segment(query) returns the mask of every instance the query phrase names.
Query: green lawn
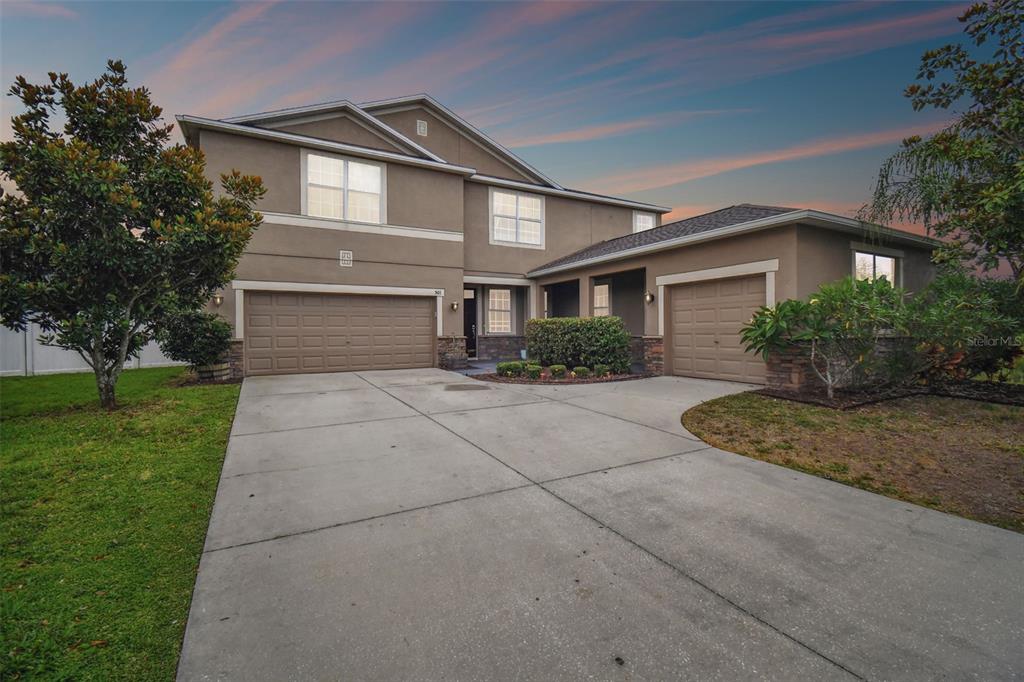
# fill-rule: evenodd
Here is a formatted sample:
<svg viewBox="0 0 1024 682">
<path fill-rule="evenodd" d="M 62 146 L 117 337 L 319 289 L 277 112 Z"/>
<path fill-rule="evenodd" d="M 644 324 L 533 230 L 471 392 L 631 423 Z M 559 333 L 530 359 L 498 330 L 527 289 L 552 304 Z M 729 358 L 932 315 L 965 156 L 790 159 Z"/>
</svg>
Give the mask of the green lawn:
<svg viewBox="0 0 1024 682">
<path fill-rule="evenodd" d="M 107 414 L 99 408 L 92 374 L 73 374 L 0 379 L 0 532 L 3 593 L 0 602 L 3 644 L 0 679 L 171 680 L 174 675 L 198 563 L 238 395 L 238 385 L 179 386 L 180 367 L 126 371 L 118 385 L 119 410 Z"/>
</svg>

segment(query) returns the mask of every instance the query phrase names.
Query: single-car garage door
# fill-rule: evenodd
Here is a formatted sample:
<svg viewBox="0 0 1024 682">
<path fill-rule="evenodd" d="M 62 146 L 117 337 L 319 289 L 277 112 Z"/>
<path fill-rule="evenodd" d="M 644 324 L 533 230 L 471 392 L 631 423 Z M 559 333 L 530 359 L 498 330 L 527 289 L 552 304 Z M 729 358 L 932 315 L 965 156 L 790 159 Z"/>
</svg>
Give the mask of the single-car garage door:
<svg viewBox="0 0 1024 682">
<path fill-rule="evenodd" d="M 670 287 L 670 338 L 666 340 L 670 355 L 669 373 L 677 375 L 758 383 L 765 383 L 765 363 L 759 355 L 745 352 L 740 337 L 740 328 L 766 300 L 766 282 L 764 274 L 755 276 L 707 281 Z"/>
<path fill-rule="evenodd" d="M 339 294 L 285 293 L 246 291 L 245 296 L 245 362 L 247 375 L 303 373 L 429 367 L 433 365 L 435 336 L 434 315 L 435 299 L 424 297 Z"/>
</svg>

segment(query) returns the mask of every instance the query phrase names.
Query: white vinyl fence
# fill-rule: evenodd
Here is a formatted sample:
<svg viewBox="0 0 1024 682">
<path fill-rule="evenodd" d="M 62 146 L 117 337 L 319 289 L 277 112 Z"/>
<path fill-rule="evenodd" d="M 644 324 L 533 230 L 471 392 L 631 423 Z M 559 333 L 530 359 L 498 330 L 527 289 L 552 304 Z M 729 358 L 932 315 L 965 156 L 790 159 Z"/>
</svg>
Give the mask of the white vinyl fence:
<svg viewBox="0 0 1024 682">
<path fill-rule="evenodd" d="M 25 332 L 16 332 L 0 325 L 0 376 L 32 376 L 30 375 L 91 371 L 91 369 L 77 353 L 52 346 L 43 345 L 38 341 L 39 327 L 31 324 Z M 150 342 L 143 350 L 138 358 L 131 360 L 126 364 L 126 368 L 139 368 L 169 366 L 184 364 L 169 360 L 160 350 L 156 342 Z"/>
</svg>

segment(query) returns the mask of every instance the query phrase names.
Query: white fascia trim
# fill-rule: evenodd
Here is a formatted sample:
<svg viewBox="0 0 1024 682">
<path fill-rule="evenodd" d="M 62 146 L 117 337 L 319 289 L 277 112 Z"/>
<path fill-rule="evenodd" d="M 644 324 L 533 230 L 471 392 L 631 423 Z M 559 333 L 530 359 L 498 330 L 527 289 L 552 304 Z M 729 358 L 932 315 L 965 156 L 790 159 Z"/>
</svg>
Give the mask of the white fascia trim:
<svg viewBox="0 0 1024 682">
<path fill-rule="evenodd" d="M 176 118 L 182 127 L 189 126 L 287 143 L 311 149 L 317 149 L 384 161 L 390 161 L 402 164 L 428 168 L 470 176 L 477 172 L 472 168 L 405 155 L 323 140 L 307 136 L 192 116 L 188 115 L 180 115 Z"/>
<path fill-rule="evenodd" d="M 222 120 L 233 123 L 274 121 L 273 127 L 299 122 L 289 120 L 300 116 L 310 120 L 320 120 L 328 118 L 332 115 L 340 115 L 344 112 L 352 115 L 365 125 L 397 140 L 434 161 L 445 163 L 444 159 L 423 147 L 378 119 L 372 116 L 347 99 L 330 102 L 227 118 Z"/>
<path fill-rule="evenodd" d="M 427 94 L 419 94 L 410 96 L 361 103 L 360 107 L 367 109 L 381 109 L 420 102 L 426 102 L 448 117 L 465 132 L 480 139 L 486 145 L 491 147 L 522 170 L 557 189 L 563 189 L 561 185 L 545 175 L 479 129 Z"/>
<path fill-rule="evenodd" d="M 533 193 L 565 197 L 598 203 L 627 207 L 657 213 L 667 213 L 673 209 L 628 200 L 589 194 L 562 189 L 554 189 L 538 185 L 478 174 L 474 174 L 467 180 L 488 185 L 522 190 Z"/>
<path fill-rule="evenodd" d="M 276 291 L 310 293 L 337 293 L 410 296 L 443 297 L 445 292 L 444 288 L 431 288 L 365 285 L 308 283 L 303 282 L 262 281 L 253 280 L 233 280 L 231 284 L 232 288 L 237 291 L 253 290 L 262 291 Z"/>
<path fill-rule="evenodd" d="M 779 260 L 776 258 L 767 260 L 679 273 L 657 276 L 655 282 L 659 287 L 701 281 L 775 272 L 779 270 Z"/>
<path fill-rule="evenodd" d="M 464 283 L 477 284 L 515 286 L 530 286 L 534 283 L 527 278 L 511 277 L 481 276 L 463 276 Z"/>
<path fill-rule="evenodd" d="M 264 224 L 284 225 L 320 229 L 326 229 L 392 236 L 418 238 L 456 242 L 463 242 L 464 236 L 462 232 L 436 229 L 350 221 L 291 214 L 263 211 Z"/>
</svg>

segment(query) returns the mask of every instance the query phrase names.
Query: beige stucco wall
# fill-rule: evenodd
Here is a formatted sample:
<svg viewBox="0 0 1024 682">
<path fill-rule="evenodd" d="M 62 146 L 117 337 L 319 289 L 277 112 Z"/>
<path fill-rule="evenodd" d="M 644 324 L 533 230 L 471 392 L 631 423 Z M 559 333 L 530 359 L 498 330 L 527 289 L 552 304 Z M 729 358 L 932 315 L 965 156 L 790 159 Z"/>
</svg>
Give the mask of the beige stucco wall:
<svg viewBox="0 0 1024 682">
<path fill-rule="evenodd" d="M 387 168 L 388 223 L 393 225 L 408 226 L 459 231 L 463 231 L 464 217 L 463 176 L 421 168 L 391 163 Z"/>
<path fill-rule="evenodd" d="M 797 231 L 795 226 L 787 226 L 732 238 L 712 241 L 598 265 L 567 273 L 561 273 L 538 278 L 538 284 L 545 285 L 580 278 L 580 309 L 583 314 L 592 315 L 591 291 L 594 279 L 613 273 L 640 268 L 645 268 L 645 290 L 657 293 L 656 277 L 660 276 L 779 258 L 779 270 L 776 275 L 776 295 L 778 299 L 793 297 L 797 290 Z M 644 335 L 658 334 L 658 306 L 665 302 L 657 299 L 651 304 L 645 304 Z"/>
<path fill-rule="evenodd" d="M 418 107 L 413 109 L 378 115 L 379 119 L 397 130 L 410 139 L 433 152 L 449 162 L 474 168 L 481 174 L 527 182 L 534 181 L 425 109 Z M 428 135 L 424 137 L 416 133 L 416 120 L 425 120 L 428 125 Z"/>
<path fill-rule="evenodd" d="M 347 116 L 342 115 L 329 118 L 273 128 L 275 130 L 309 136 L 333 141 L 378 149 L 390 152 L 407 153 L 404 149 L 400 148 L 381 134 L 371 130 L 366 126 L 353 120 Z"/>
<path fill-rule="evenodd" d="M 464 191 L 465 261 L 467 270 L 511 274 L 522 276 L 531 269 L 594 243 L 630 233 L 632 229 L 632 209 L 624 208 L 553 196 L 543 195 L 545 218 L 545 248 L 541 249 L 514 246 L 494 245 L 490 244 L 490 223 L 489 186 L 478 182 L 466 182 Z"/>
<path fill-rule="evenodd" d="M 822 284 L 839 280 L 852 274 L 854 244 L 870 243 L 902 252 L 902 279 L 896 284 L 912 292 L 922 288 L 934 277 L 934 267 L 931 261 L 931 249 L 886 242 L 870 235 L 816 228 L 809 226 L 799 226 L 798 253 L 800 264 L 798 276 L 797 297 L 804 298 L 818 289 Z"/>
<path fill-rule="evenodd" d="M 657 292 L 656 278 L 661 276 L 779 258 L 779 269 L 776 274 L 776 300 L 806 297 L 825 283 L 832 282 L 852 274 L 852 243 L 865 242 L 865 236 L 851 233 L 803 225 L 791 225 L 693 245 L 538 278 L 540 286 L 575 279 L 580 279 L 580 310 L 592 315 L 591 293 L 594 280 L 610 274 L 637 268 L 645 268 L 646 291 Z M 901 244 L 878 243 L 903 252 L 903 287 L 911 291 L 919 290 L 935 276 L 929 249 Z M 665 302 L 657 301 L 645 307 L 644 334 L 657 335 L 658 306 Z"/>
<path fill-rule="evenodd" d="M 258 205 L 259 210 L 295 214 L 301 214 L 301 147 L 293 145 L 203 130 L 200 135 L 200 145 L 207 157 L 207 176 L 216 183 L 221 174 L 236 169 L 246 174 L 260 176 L 267 190 L 266 196 Z M 386 163 L 387 220 L 393 225 L 461 231 L 463 227 L 463 179 L 461 175 L 395 163 Z"/>
<path fill-rule="evenodd" d="M 259 210 L 300 214 L 300 148 L 292 145 L 212 131 L 204 130 L 199 133 L 199 144 L 206 157 L 206 174 L 219 191 L 219 176 L 237 169 L 243 174 L 260 176 L 267 190 L 265 197 L 258 204 Z"/>
</svg>

